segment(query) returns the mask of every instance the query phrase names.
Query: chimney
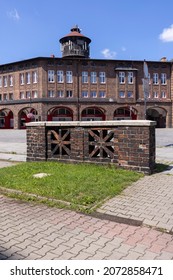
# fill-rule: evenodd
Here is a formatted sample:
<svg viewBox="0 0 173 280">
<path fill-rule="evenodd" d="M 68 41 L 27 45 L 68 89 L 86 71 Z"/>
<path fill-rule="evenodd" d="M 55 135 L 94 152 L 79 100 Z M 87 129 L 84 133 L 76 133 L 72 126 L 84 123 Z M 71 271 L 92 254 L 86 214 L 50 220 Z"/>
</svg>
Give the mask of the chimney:
<svg viewBox="0 0 173 280">
<path fill-rule="evenodd" d="M 50 55 L 51 58 L 55 58 L 55 55 L 53 54 Z"/>
</svg>

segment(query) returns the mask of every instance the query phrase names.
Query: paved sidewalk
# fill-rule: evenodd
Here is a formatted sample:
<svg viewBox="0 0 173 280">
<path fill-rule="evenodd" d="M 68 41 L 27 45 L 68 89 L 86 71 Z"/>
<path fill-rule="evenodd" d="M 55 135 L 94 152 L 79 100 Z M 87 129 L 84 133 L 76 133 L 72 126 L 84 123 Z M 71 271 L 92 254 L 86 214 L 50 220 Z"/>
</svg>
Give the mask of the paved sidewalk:
<svg viewBox="0 0 173 280">
<path fill-rule="evenodd" d="M 173 232 L 173 176 L 161 173 L 159 174 L 155 174 L 150 176 L 146 176 L 125 189 L 121 194 L 113 198 L 105 203 L 97 212 L 113 215 L 115 216 L 128 218 L 140 221 L 144 224 L 155 227 L 167 230 Z"/>
<path fill-rule="evenodd" d="M 31 203 L 27 203 L 0 196 L 0 259 L 17 260 L 43 259 L 47 260 L 86 259 L 99 260 L 106 259 L 135 260 L 139 259 L 141 260 L 150 259 L 155 260 L 160 259 L 164 260 L 173 259 L 173 236 L 169 234 L 158 231 L 148 227 L 134 226 L 118 223 L 107 220 L 103 220 L 96 218 L 71 211 L 48 207 L 43 205 L 35 205 Z"/>
</svg>

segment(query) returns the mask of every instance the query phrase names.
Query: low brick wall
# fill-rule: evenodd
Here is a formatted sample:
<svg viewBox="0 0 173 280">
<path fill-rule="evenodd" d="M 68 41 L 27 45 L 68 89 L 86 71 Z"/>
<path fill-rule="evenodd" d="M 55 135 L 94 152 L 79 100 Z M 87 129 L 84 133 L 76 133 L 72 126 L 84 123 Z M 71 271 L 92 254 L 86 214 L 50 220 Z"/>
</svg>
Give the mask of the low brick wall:
<svg viewBox="0 0 173 280">
<path fill-rule="evenodd" d="M 110 163 L 123 168 L 135 170 L 149 174 L 153 172 L 155 165 L 155 122 L 149 121 L 101 121 L 97 122 L 35 122 L 27 124 L 27 161 L 55 161 L 78 162 Z"/>
</svg>

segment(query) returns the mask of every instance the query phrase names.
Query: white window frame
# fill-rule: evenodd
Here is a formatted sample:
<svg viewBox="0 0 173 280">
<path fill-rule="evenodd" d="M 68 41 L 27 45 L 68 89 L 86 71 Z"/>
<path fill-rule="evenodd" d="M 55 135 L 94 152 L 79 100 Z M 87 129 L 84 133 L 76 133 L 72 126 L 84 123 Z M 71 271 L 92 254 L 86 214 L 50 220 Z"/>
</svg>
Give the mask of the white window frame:
<svg viewBox="0 0 173 280">
<path fill-rule="evenodd" d="M 73 93 L 72 90 L 67 90 L 66 93 L 66 97 L 68 98 L 72 98 L 73 97 Z"/>
<path fill-rule="evenodd" d="M 72 71 L 66 71 L 66 83 L 73 83 L 73 75 Z"/>
<path fill-rule="evenodd" d="M 38 98 L 38 91 L 34 90 L 36 91 L 32 91 L 32 98 Z"/>
<path fill-rule="evenodd" d="M 8 95 L 9 94 L 5 93 L 3 95 L 3 100 L 6 101 L 8 100 Z"/>
<path fill-rule="evenodd" d="M 88 83 L 88 72 L 87 71 L 83 71 L 82 74 L 82 83 Z"/>
<path fill-rule="evenodd" d="M 153 83 L 154 85 L 158 85 L 159 83 L 159 77 L 158 73 L 153 73 Z"/>
<path fill-rule="evenodd" d="M 104 91 L 99 91 L 99 98 L 105 98 L 106 96 L 106 92 Z"/>
<path fill-rule="evenodd" d="M 64 97 L 64 91 L 62 90 L 58 90 L 57 93 L 57 97 L 62 98 Z"/>
<path fill-rule="evenodd" d="M 119 72 L 119 82 L 120 84 L 124 84 L 125 82 L 125 72 Z"/>
<path fill-rule="evenodd" d="M 161 98 L 165 98 L 164 99 L 166 98 L 166 93 L 167 92 L 163 91 L 161 93 Z"/>
<path fill-rule="evenodd" d="M 20 99 L 25 99 L 25 92 L 21 91 L 23 92 L 20 92 Z"/>
<path fill-rule="evenodd" d="M 9 86 L 13 86 L 13 76 L 11 75 L 9 75 Z"/>
<path fill-rule="evenodd" d="M 93 98 L 97 98 L 97 92 L 95 91 L 91 91 L 90 93 L 90 97 Z"/>
<path fill-rule="evenodd" d="M 31 99 L 31 92 L 30 91 L 26 91 L 26 97 L 27 99 Z"/>
<path fill-rule="evenodd" d="M 133 80 L 134 76 L 133 72 L 128 72 L 128 84 L 133 84 Z"/>
<path fill-rule="evenodd" d="M 153 94 L 153 98 L 158 98 L 159 96 L 157 91 L 154 91 Z"/>
<path fill-rule="evenodd" d="M 24 73 L 20 73 L 20 85 L 24 85 L 25 79 Z"/>
<path fill-rule="evenodd" d="M 97 72 L 91 72 L 90 75 L 90 81 L 92 84 L 96 84 L 97 82 Z"/>
<path fill-rule="evenodd" d="M 161 73 L 161 83 L 162 85 L 166 85 L 167 83 L 167 77 L 166 73 Z"/>
<path fill-rule="evenodd" d="M 104 72 L 99 72 L 99 81 L 101 84 L 105 84 L 106 82 L 106 73 Z"/>
<path fill-rule="evenodd" d="M 82 98 L 88 98 L 88 91 L 82 91 Z"/>
<path fill-rule="evenodd" d="M 14 99 L 14 95 L 11 91 L 11 93 L 9 93 L 9 100 L 13 100 Z"/>
<path fill-rule="evenodd" d="M 36 84 L 38 81 L 38 76 L 37 71 L 33 71 L 32 76 L 33 83 Z"/>
<path fill-rule="evenodd" d="M 60 83 L 64 83 L 64 72 L 62 70 L 58 70 L 57 73 L 57 82 Z"/>
<path fill-rule="evenodd" d="M 48 82 L 50 83 L 54 83 L 55 81 L 55 71 L 53 70 L 48 70 Z"/>
<path fill-rule="evenodd" d="M 133 92 L 132 91 L 128 91 L 127 94 L 127 98 L 130 98 L 128 99 L 133 98 Z"/>
<path fill-rule="evenodd" d="M 48 90 L 48 97 L 53 98 L 55 97 L 55 93 L 54 90 Z"/>
<path fill-rule="evenodd" d="M 125 92 L 123 91 L 119 91 L 119 98 L 125 98 Z"/>
<path fill-rule="evenodd" d="M 31 82 L 31 77 L 30 72 L 26 72 L 26 84 L 30 84 Z"/>
<path fill-rule="evenodd" d="M 7 76 L 4 76 L 3 79 L 3 83 L 4 87 L 7 87 L 8 83 L 8 81 Z"/>
</svg>

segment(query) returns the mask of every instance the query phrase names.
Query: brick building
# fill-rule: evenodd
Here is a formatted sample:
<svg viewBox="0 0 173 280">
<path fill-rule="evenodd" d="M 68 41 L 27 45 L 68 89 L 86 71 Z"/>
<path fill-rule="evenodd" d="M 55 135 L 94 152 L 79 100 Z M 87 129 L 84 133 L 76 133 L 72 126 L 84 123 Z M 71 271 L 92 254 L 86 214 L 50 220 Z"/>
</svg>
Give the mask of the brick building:
<svg viewBox="0 0 173 280">
<path fill-rule="evenodd" d="M 145 105 L 144 98 L 143 84 L 142 80 L 144 76 L 143 67 L 144 61 L 120 60 L 94 59 L 89 58 L 90 52 L 90 39 L 80 33 L 78 26 L 75 26 L 70 33 L 60 39 L 62 54 L 62 58 L 57 58 L 53 55 L 50 57 L 39 57 L 6 64 L 0 66 L 0 129 L 9 128 L 20 129 L 25 128 L 26 123 L 32 121 L 58 121 L 71 120 L 75 121 L 80 120 L 114 120 L 125 119 L 140 120 L 145 118 L 157 121 L 157 127 L 173 127 L 173 110 L 172 106 L 173 98 L 173 61 L 167 61 L 165 57 L 159 61 L 147 61 L 149 76 L 149 91 Z"/>
</svg>

